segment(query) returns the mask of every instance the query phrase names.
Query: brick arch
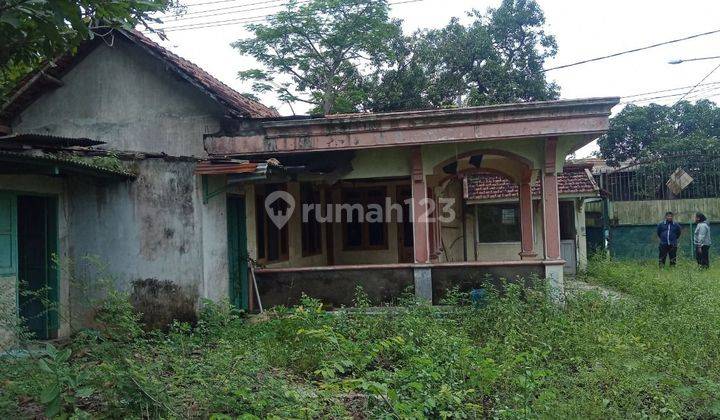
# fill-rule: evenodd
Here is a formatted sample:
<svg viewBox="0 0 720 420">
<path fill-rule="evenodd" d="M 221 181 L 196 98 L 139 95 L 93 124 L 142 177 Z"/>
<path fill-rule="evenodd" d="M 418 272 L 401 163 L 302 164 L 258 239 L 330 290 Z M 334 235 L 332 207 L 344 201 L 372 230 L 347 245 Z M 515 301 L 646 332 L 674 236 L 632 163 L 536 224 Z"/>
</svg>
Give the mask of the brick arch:
<svg viewBox="0 0 720 420">
<path fill-rule="evenodd" d="M 513 174 L 497 168 L 482 167 L 461 171 L 456 174 L 448 174 L 439 178 L 443 181 L 452 176 L 456 176 L 462 174 L 468 174 L 476 169 L 479 172 L 491 172 L 496 173 L 505 177 L 518 184 L 522 179 L 530 175 L 533 166 L 530 160 L 514 153 L 508 151 L 496 149 L 477 149 L 464 152 L 440 162 L 433 167 L 433 174 L 439 175 L 443 173 L 442 168 L 454 162 L 457 162 L 465 158 L 476 155 L 485 155 L 500 156 L 518 164 L 519 174 Z"/>
</svg>

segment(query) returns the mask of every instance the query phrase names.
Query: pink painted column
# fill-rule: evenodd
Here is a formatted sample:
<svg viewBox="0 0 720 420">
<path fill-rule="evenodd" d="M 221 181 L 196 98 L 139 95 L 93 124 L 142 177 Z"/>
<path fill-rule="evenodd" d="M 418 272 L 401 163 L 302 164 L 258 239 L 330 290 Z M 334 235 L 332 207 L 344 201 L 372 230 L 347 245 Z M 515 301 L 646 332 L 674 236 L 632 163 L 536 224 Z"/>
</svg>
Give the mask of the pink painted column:
<svg viewBox="0 0 720 420">
<path fill-rule="evenodd" d="M 561 258 L 560 253 L 559 203 L 558 199 L 556 163 L 557 137 L 550 137 L 546 140 L 545 147 L 545 162 L 541 177 L 542 181 L 542 193 L 544 229 L 545 258 L 549 260 L 557 260 Z"/>
<path fill-rule="evenodd" d="M 414 263 L 425 263 L 429 262 L 430 251 L 429 240 L 429 229 L 427 217 L 427 187 L 422 165 L 422 152 L 420 147 L 413 147 L 411 158 L 411 173 L 413 232 L 414 246 Z"/>
<path fill-rule="evenodd" d="M 523 260 L 536 258 L 538 254 L 534 251 L 533 218 L 532 198 L 531 175 L 529 170 L 522 178 L 519 187 L 520 220 L 521 224 L 521 251 L 519 255 Z"/>
</svg>

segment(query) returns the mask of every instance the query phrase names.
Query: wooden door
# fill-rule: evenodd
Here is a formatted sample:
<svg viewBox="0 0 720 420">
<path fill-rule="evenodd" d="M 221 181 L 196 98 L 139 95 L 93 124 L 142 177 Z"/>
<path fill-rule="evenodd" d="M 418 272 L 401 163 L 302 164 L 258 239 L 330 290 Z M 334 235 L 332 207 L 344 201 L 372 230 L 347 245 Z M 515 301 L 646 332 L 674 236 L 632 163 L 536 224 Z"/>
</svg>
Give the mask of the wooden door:
<svg viewBox="0 0 720 420">
<path fill-rule="evenodd" d="M 239 309 L 249 309 L 248 255 L 247 250 L 247 242 L 245 197 L 236 195 L 230 195 L 227 199 L 227 221 L 228 241 L 229 291 L 231 303 Z"/>
<path fill-rule="evenodd" d="M 414 260 L 414 250 L 413 227 L 412 218 L 411 218 L 409 201 L 413 195 L 409 186 L 399 186 L 397 190 L 397 201 L 402 207 L 402 219 L 397 224 L 398 238 L 397 242 L 398 250 L 398 263 L 412 263 Z"/>
<path fill-rule="evenodd" d="M 57 338 L 57 308 L 58 302 L 57 271 L 52 257 L 57 251 L 57 201 L 53 196 L 17 196 L 17 237 L 19 290 L 18 295 L 19 313 L 29 330 L 34 333 L 37 339 Z"/>
</svg>

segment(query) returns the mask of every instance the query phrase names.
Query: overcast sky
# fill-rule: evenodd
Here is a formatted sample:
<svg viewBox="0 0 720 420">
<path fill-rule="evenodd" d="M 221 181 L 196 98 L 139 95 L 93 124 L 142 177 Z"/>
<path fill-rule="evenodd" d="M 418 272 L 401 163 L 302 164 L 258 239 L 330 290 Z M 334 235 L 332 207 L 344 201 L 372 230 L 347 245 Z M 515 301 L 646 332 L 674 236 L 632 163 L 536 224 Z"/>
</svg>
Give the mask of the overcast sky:
<svg viewBox="0 0 720 420">
<path fill-rule="evenodd" d="M 548 32 L 556 36 L 558 45 L 557 57 L 547 63 L 547 67 L 569 63 L 720 28 L 720 0 L 612 0 L 594 1 L 538 0 L 546 15 Z M 560 84 L 562 98 L 575 98 L 605 96 L 626 96 L 653 91 L 694 85 L 719 64 L 720 60 L 708 60 L 672 65 L 667 63 L 671 59 L 715 56 L 720 55 L 720 33 L 599 62 L 548 72 L 548 78 Z M 253 61 L 239 55 L 229 44 L 248 35 L 241 24 L 198 29 L 168 32 L 169 41 L 161 43 L 167 48 L 199 65 L 224 82 L 240 91 L 250 90 L 236 79 L 237 71 L 254 66 Z M 466 11 L 476 8 L 483 11 L 498 4 L 498 0 L 424 0 L 417 2 L 392 6 L 392 17 L 403 19 L 405 31 L 410 32 L 419 28 L 440 27 L 445 25 L 452 16 L 464 16 Z M 222 15 L 175 22 L 165 19 L 166 26 L 223 20 L 266 14 L 278 9 L 266 9 L 250 11 L 238 9 L 224 11 Z M 223 3 L 188 7 L 188 12 L 259 2 L 259 0 L 229 0 Z M 716 90 L 706 87 L 693 97 L 720 100 L 720 85 Z M 276 106 L 283 115 L 291 115 L 290 109 L 270 96 L 263 97 L 263 103 Z M 590 145 L 578 151 L 578 158 L 595 150 L 596 146 Z M 720 81 L 719 69 L 703 83 Z M 654 100 L 659 103 L 672 104 L 678 97 Z M 184 4 L 203 3 L 209 0 L 186 0 Z M 677 91 L 652 95 L 658 96 L 681 92 Z M 296 110 L 305 111 L 300 105 Z"/>
</svg>

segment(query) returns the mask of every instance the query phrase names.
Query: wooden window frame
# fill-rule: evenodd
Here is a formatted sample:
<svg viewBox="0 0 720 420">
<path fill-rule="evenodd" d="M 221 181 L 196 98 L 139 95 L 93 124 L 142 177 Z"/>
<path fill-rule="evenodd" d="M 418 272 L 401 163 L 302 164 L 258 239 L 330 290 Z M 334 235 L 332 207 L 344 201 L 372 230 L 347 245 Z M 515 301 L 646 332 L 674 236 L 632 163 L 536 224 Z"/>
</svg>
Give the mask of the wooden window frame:
<svg viewBox="0 0 720 420">
<path fill-rule="evenodd" d="M 500 202 L 498 203 L 483 203 L 477 204 L 475 216 L 476 230 L 475 241 L 479 244 L 491 244 L 514 243 L 521 243 L 521 229 L 520 210 L 519 203 L 515 202 Z M 487 238 L 481 238 L 482 233 L 480 227 L 480 215 L 481 207 L 494 207 L 502 209 L 505 208 L 512 208 L 515 212 L 515 224 L 517 231 L 517 239 L 511 239 L 503 238 L 503 240 L 498 240 L 494 241 Z M 493 223 L 501 224 L 501 221 L 497 221 Z"/>
<path fill-rule="evenodd" d="M 290 245 L 289 228 L 289 222 L 284 225 L 281 229 L 277 229 L 278 259 L 268 259 L 269 251 L 269 226 L 273 223 L 266 211 L 264 203 L 267 196 L 270 192 L 266 191 L 268 186 L 277 186 L 277 190 L 287 191 L 287 184 L 261 184 L 256 186 L 255 192 L 256 238 L 256 242 L 258 249 L 258 262 L 262 264 L 270 264 L 289 260 L 289 249 Z M 258 223 L 259 216 L 263 218 L 262 229 L 263 241 L 263 256 L 260 258 L 260 242 L 259 237 L 260 233 Z M 283 250 L 283 239 L 287 248 Z"/>
<path fill-rule="evenodd" d="M 315 215 L 314 209 L 307 223 L 301 218 L 301 253 L 302 257 L 309 257 L 318 255 L 322 255 L 323 251 L 322 234 L 322 224 L 314 219 Z M 321 192 L 317 185 L 308 182 L 300 183 L 300 205 L 301 217 L 304 213 L 304 204 L 315 204 L 321 205 L 320 211 L 322 212 L 322 197 Z M 309 245 L 309 234 L 313 235 L 317 245 L 317 249 L 308 249 Z M 309 188 L 311 197 L 308 203 L 305 196 L 304 192 L 306 192 L 305 188 Z"/>
<path fill-rule="evenodd" d="M 382 225 L 383 229 L 384 243 L 379 245 L 370 245 L 370 223 L 364 221 L 361 225 L 361 245 L 357 246 L 352 246 L 348 244 L 348 224 L 346 219 L 341 221 L 342 227 L 343 251 L 366 251 L 389 250 L 388 224 L 383 220 Z M 357 187 L 353 188 L 343 187 L 341 191 L 342 203 L 350 204 L 347 198 L 347 194 L 349 190 L 361 194 L 361 199 L 359 203 L 353 203 L 362 205 L 365 212 L 369 204 L 379 204 L 383 207 L 383 219 L 386 215 L 384 213 L 388 209 L 384 209 L 385 203 L 377 203 L 368 201 L 368 193 L 371 191 L 380 191 L 382 197 L 387 197 L 388 186 L 366 186 L 362 187 Z"/>
</svg>

